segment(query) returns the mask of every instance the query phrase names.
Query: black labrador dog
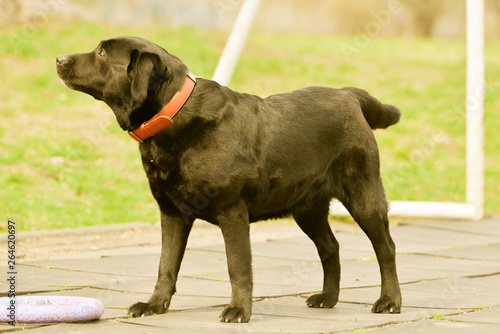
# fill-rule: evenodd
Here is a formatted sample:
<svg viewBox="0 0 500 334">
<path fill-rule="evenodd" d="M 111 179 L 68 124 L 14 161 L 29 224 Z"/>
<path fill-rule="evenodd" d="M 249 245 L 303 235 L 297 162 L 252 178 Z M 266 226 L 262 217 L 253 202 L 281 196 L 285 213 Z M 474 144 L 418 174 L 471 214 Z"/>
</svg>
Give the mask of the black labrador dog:
<svg viewBox="0 0 500 334">
<path fill-rule="evenodd" d="M 373 304 L 372 313 L 400 313 L 401 297 L 395 262 L 395 245 L 389 233 L 388 207 L 379 171 L 379 153 L 372 129 L 385 128 L 400 121 L 400 111 L 392 105 L 383 104 L 363 90 L 355 88 L 336 89 L 321 87 L 310 87 L 265 98 L 236 92 L 213 81 L 192 76 L 184 63 L 154 43 L 136 37 L 120 37 L 102 41 L 94 51 L 57 57 L 57 74 L 69 88 L 83 92 L 107 103 L 114 113 L 120 126 L 138 141 L 144 167 L 150 186 L 161 212 L 162 246 L 157 285 L 147 303 L 139 302 L 129 307 L 129 313 L 135 317 L 166 312 L 176 289 L 176 281 L 193 220 L 199 218 L 219 226 L 223 235 L 232 290 L 231 302 L 221 313 L 220 320 L 224 322 L 248 322 L 251 315 L 253 290 L 249 226 L 252 222 L 291 215 L 314 243 L 321 259 L 324 275 L 323 291 L 308 298 L 307 306 L 331 308 L 338 302 L 340 274 L 339 245 L 328 223 L 329 206 L 332 198 L 340 200 L 372 242 L 379 263 L 382 281 L 380 298 Z M 163 114 L 164 106 L 173 104 L 173 112 Z"/>
</svg>

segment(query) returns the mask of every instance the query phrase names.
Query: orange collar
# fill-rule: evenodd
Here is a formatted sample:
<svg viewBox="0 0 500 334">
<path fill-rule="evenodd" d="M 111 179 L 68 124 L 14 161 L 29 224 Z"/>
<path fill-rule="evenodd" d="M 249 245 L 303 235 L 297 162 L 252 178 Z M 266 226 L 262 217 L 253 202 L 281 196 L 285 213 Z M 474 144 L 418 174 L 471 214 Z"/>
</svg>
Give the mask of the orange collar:
<svg viewBox="0 0 500 334">
<path fill-rule="evenodd" d="M 162 108 L 162 110 L 149 120 L 143 123 L 136 129 L 128 132 L 131 137 L 138 142 L 142 142 L 147 139 L 155 135 L 162 130 L 173 124 L 172 118 L 173 118 L 186 102 L 193 90 L 196 82 L 196 78 L 192 73 L 188 73 L 183 87 L 175 93 L 171 100 Z"/>
</svg>

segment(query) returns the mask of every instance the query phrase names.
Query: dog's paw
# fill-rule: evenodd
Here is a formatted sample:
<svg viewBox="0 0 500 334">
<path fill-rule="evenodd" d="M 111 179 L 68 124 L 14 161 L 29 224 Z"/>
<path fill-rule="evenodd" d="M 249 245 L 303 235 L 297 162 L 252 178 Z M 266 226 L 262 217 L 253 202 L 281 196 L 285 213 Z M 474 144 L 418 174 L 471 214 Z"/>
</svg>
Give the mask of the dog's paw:
<svg viewBox="0 0 500 334">
<path fill-rule="evenodd" d="M 225 308 L 222 312 L 219 318 L 220 322 L 233 323 L 245 323 L 249 321 L 251 315 L 251 311 L 247 309 L 246 311 L 244 307 L 238 307 L 229 305 L 225 307 Z"/>
<path fill-rule="evenodd" d="M 333 295 L 335 294 L 324 293 L 321 293 L 310 296 L 306 301 L 306 303 L 309 307 L 318 308 L 333 308 L 336 304 L 338 300 L 338 296 Z"/>
<path fill-rule="evenodd" d="M 141 302 L 139 302 L 134 304 L 128 308 L 128 314 L 134 318 L 139 317 L 147 316 L 166 313 L 167 309 L 165 305 L 157 304 L 152 304 Z"/>
<path fill-rule="evenodd" d="M 399 314 L 401 311 L 401 303 L 400 299 L 399 302 L 394 300 L 394 299 L 387 296 L 384 296 L 377 300 L 374 304 L 371 311 L 374 313 L 384 313 Z"/>
</svg>

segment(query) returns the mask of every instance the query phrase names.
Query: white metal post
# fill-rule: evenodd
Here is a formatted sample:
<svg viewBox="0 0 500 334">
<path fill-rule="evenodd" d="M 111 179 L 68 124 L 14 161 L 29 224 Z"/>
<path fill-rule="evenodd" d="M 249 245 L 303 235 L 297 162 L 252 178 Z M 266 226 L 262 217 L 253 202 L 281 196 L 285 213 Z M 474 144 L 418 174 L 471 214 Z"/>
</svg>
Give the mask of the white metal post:
<svg viewBox="0 0 500 334">
<path fill-rule="evenodd" d="M 222 85 L 227 85 L 230 81 L 239 58 L 245 44 L 254 19 L 259 7 L 261 0 L 245 0 L 241 7 L 238 16 L 227 41 L 223 52 L 219 61 L 212 79 Z"/>
<path fill-rule="evenodd" d="M 484 49 L 484 0 L 467 0 L 467 56 L 466 121 L 466 177 L 467 181 L 466 186 L 466 202 L 473 204 L 476 208 L 476 214 L 478 219 L 483 216 L 484 206 L 484 162 L 485 158 L 484 149 L 484 101 L 485 85 L 484 74 L 485 70 Z"/>
</svg>

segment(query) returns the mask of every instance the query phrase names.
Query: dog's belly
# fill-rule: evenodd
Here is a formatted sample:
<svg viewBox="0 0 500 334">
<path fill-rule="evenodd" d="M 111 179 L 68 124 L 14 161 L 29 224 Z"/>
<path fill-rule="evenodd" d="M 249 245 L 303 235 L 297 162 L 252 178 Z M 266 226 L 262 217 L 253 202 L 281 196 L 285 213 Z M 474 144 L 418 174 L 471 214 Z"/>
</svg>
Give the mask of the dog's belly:
<svg viewBox="0 0 500 334">
<path fill-rule="evenodd" d="M 267 194 L 263 194 L 252 201 L 248 201 L 248 208 L 250 220 L 251 222 L 273 218 L 281 218 L 292 214 L 295 209 L 304 203 L 318 197 L 328 196 L 327 194 L 326 187 L 322 186 L 328 181 L 324 181 L 324 182 L 312 184 L 305 184 L 309 182 L 300 182 L 297 184 L 291 184 L 281 189 L 276 190 L 272 190 Z"/>
<path fill-rule="evenodd" d="M 282 168 L 266 176 L 261 176 L 256 182 L 248 181 L 241 191 L 241 197 L 246 203 L 249 211 L 250 221 L 255 221 L 273 218 L 278 218 L 290 215 L 298 207 L 309 201 L 314 201 L 320 199 L 335 197 L 334 191 L 335 187 L 333 174 L 328 165 L 316 165 L 315 168 L 306 164 L 301 165 L 289 165 L 288 168 Z"/>
<path fill-rule="evenodd" d="M 207 164 L 206 159 L 211 155 L 205 151 L 194 154 L 181 168 L 184 177 L 179 179 L 179 183 L 174 180 L 163 180 L 163 188 L 174 201 L 181 199 L 183 203 L 195 208 L 192 212 L 199 218 L 213 222 L 211 215 L 227 208 L 227 204 L 242 201 L 248 209 L 250 222 L 288 216 L 299 206 L 308 201 L 334 197 L 335 181 L 333 166 L 336 156 L 329 145 L 322 149 L 316 148 L 307 149 L 309 156 L 300 155 L 283 149 L 280 154 L 270 151 L 270 157 L 260 160 L 253 160 L 249 157 L 238 162 L 232 159 L 219 159 L 217 164 Z M 205 204 L 200 207 L 199 203 Z M 307 151 L 298 147 L 302 151 Z"/>
</svg>

